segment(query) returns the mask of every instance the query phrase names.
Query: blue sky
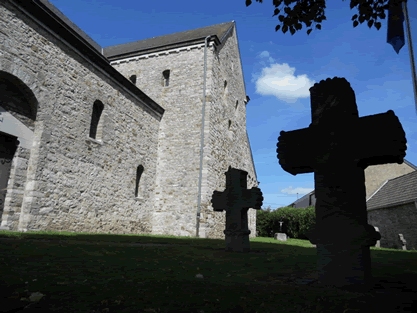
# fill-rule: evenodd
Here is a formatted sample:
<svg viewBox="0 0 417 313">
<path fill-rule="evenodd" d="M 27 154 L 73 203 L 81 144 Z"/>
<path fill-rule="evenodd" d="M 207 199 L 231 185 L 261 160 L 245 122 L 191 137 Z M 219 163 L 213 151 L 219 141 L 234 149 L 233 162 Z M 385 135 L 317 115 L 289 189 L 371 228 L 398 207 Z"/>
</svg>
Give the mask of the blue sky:
<svg viewBox="0 0 417 313">
<path fill-rule="evenodd" d="M 408 40 L 405 32 L 406 42 L 398 55 L 387 41 L 387 19 L 381 20 L 382 26 L 378 32 L 373 26 L 370 30 L 365 22 L 353 28 L 351 17 L 358 12 L 358 8 L 350 9 L 350 0 L 338 0 L 326 1 L 325 15 L 328 19 L 321 22 L 321 30 L 315 29 L 307 36 L 305 24 L 302 29 L 294 34 L 275 32 L 275 27 L 278 23 L 277 16 L 272 17 L 274 7 L 271 0 L 265 0 L 262 4 L 255 1 L 249 7 L 245 7 L 245 0 L 215 0 L 207 1 L 181 0 L 137 1 L 119 0 L 49 0 L 71 20 L 101 46 L 105 47 L 207 26 L 234 20 L 236 24 L 247 95 L 252 99 L 247 106 L 247 126 L 258 180 L 264 197 L 263 208 L 270 207 L 274 209 L 288 205 L 314 189 L 314 174 L 301 174 L 294 176 L 284 171 L 279 164 L 276 153 L 277 139 L 281 130 L 288 131 L 308 127 L 311 122 L 309 87 L 321 80 L 337 76 L 347 78 L 355 92 L 360 117 L 386 112 L 391 109 L 398 117 L 406 133 L 407 143 L 406 159 L 417 166 L 417 135 L 416 128 L 417 118 L 412 81 Z M 408 0 L 408 10 L 415 54 L 417 54 L 417 0 Z"/>
</svg>

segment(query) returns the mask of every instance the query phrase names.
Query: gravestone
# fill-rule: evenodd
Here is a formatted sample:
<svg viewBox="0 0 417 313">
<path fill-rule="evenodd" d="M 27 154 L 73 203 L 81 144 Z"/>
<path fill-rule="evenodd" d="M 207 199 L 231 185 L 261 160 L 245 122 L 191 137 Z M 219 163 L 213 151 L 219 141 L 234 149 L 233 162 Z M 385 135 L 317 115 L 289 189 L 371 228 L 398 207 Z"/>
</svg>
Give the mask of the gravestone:
<svg viewBox="0 0 417 313">
<path fill-rule="evenodd" d="M 400 243 L 401 243 L 402 250 L 407 250 L 406 245 L 406 240 L 404 238 L 403 234 L 399 234 Z"/>
<path fill-rule="evenodd" d="M 283 222 L 282 221 L 278 222 L 280 223 L 280 231 L 279 233 L 275 233 L 274 238 L 275 239 L 281 241 L 287 241 L 287 237 L 288 237 L 286 233 L 282 233 L 282 226 Z"/>
<path fill-rule="evenodd" d="M 307 128 L 286 132 L 281 130 L 277 150 L 279 162 L 283 169 L 293 175 L 314 172 L 316 204 L 316 224 L 307 235 L 311 243 L 316 245 L 319 283 L 336 287 L 353 287 L 357 290 L 362 289 L 367 290 L 372 284 L 370 246 L 374 246 L 381 236 L 367 221 L 366 199 L 364 169 L 371 165 L 394 163 L 402 164 L 406 148 L 406 138 L 401 124 L 393 111 L 359 118 L 354 92 L 345 79 L 336 77 L 319 83 L 310 88 L 312 123 Z"/>
<path fill-rule="evenodd" d="M 226 251 L 241 252 L 250 252 L 249 234 L 252 232 L 248 229 L 248 223 L 247 212 L 249 208 L 260 210 L 262 205 L 263 199 L 261 190 L 256 187 L 252 187 L 249 191 L 247 188 L 247 172 L 242 170 L 235 169 L 230 167 L 226 173 L 226 188 L 224 192 L 214 191 L 211 200 L 214 211 L 226 211 L 226 228 L 224 231 L 226 243 Z"/>
<path fill-rule="evenodd" d="M 283 233 L 275 233 L 274 238 L 275 239 L 281 241 L 287 241 L 287 237 L 288 238 L 287 234 Z"/>
<path fill-rule="evenodd" d="M 379 249 L 380 245 L 380 240 L 377 240 L 375 247 L 378 247 Z M 376 232 L 380 233 L 379 232 L 379 228 L 378 227 L 374 227 Z"/>
</svg>

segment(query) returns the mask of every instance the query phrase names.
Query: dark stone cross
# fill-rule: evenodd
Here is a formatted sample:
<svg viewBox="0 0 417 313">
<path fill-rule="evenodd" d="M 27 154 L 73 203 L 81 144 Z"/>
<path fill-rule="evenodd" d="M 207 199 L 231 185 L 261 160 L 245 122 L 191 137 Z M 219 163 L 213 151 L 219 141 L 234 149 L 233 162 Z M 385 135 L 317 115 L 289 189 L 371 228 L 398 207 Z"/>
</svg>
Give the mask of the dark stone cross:
<svg viewBox="0 0 417 313">
<path fill-rule="evenodd" d="M 247 188 L 247 172 L 242 170 L 235 169 L 230 167 L 226 173 L 226 188 L 224 192 L 214 191 L 211 200 L 214 211 L 226 211 L 226 228 L 224 231 L 226 243 L 226 251 L 241 252 L 250 252 L 249 234 L 252 232 L 248 229 L 248 221 L 247 212 L 249 208 L 259 210 L 262 205 L 263 199 L 261 190 L 256 187 L 252 187 L 249 191 Z"/>
<path fill-rule="evenodd" d="M 310 88 L 311 102 L 312 122 L 308 128 L 287 132 L 281 131 L 278 139 L 277 150 L 279 162 L 283 169 L 293 175 L 314 172 L 316 204 L 315 206 L 316 222 L 315 226 L 307 236 L 311 242 L 317 246 L 317 264 L 319 283 L 344 288 L 362 288 L 367 290 L 374 285 L 371 273 L 371 265 L 370 246 L 374 246 L 381 236 L 367 221 L 366 195 L 364 169 L 371 165 L 394 163 L 402 164 L 405 155 L 406 145 L 405 133 L 399 120 L 392 111 L 359 118 L 354 92 L 345 78 L 335 78 L 319 82 Z"/>
</svg>

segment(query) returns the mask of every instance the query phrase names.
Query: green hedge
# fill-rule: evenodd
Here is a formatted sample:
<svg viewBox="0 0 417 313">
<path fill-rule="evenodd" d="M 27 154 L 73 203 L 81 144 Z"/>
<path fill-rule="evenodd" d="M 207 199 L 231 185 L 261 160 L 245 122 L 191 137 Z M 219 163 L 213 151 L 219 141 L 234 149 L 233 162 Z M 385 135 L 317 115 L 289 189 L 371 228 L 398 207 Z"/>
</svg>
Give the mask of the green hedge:
<svg viewBox="0 0 417 313">
<path fill-rule="evenodd" d="M 308 239 L 305 235 L 309 230 L 311 225 L 315 224 L 315 207 L 301 208 L 284 207 L 271 211 L 269 207 L 267 210 L 257 210 L 256 228 L 260 237 L 270 237 L 274 234 L 280 232 L 280 221 L 283 221 L 281 232 L 286 233 L 290 238 L 303 239 Z"/>
</svg>

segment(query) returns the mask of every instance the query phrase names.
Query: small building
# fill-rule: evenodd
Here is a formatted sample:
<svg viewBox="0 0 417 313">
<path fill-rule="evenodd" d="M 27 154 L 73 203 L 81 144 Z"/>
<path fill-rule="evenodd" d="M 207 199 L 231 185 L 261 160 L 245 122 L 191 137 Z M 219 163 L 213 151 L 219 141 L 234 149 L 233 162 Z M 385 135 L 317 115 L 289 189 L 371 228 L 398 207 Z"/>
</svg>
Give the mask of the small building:
<svg viewBox="0 0 417 313">
<path fill-rule="evenodd" d="M 377 227 L 382 236 L 380 243 L 380 248 L 402 249 L 402 242 L 399 236 L 401 233 L 406 241 L 406 246 L 407 250 L 415 250 L 417 245 L 417 166 L 404 159 L 403 164 L 386 164 L 370 166 L 365 169 L 365 182 L 368 217 L 368 224 Z M 315 206 L 316 200 L 314 190 L 289 205 L 295 208 L 305 208 L 311 206 Z"/>
</svg>

